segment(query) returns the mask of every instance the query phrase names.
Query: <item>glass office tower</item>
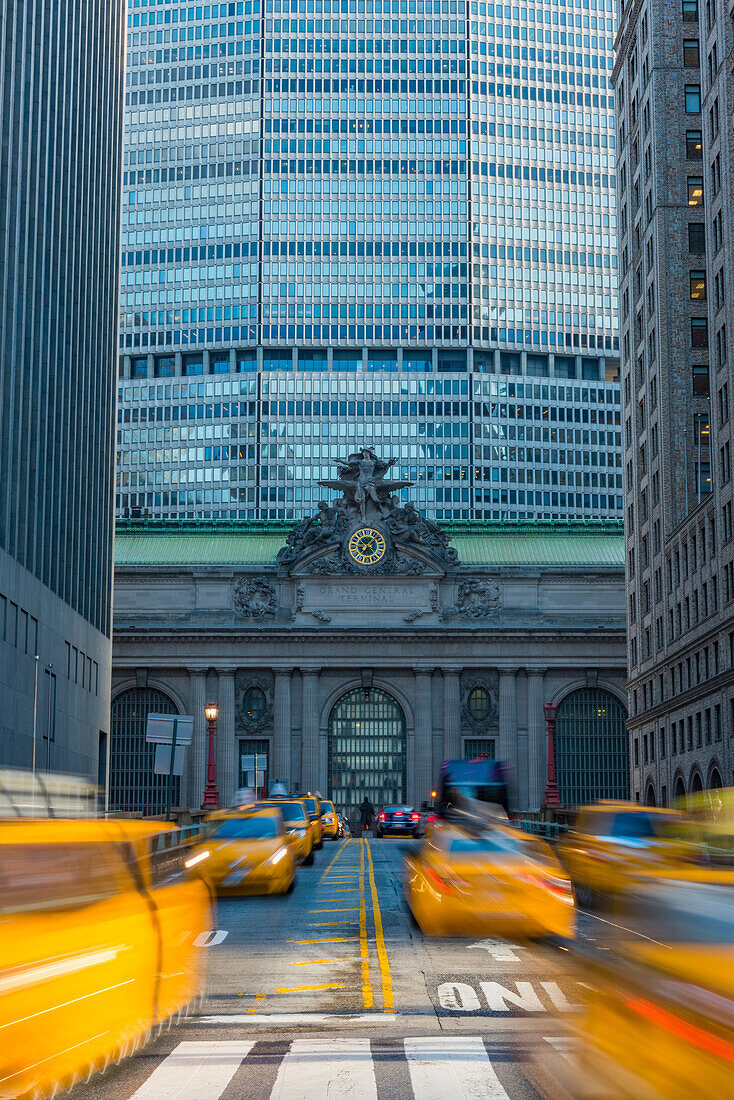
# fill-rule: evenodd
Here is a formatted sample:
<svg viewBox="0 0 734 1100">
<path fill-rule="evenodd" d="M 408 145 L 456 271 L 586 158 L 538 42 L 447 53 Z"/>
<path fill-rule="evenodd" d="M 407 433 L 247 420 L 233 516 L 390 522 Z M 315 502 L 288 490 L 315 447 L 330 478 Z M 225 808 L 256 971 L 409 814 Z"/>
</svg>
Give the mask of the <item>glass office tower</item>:
<svg viewBox="0 0 734 1100">
<path fill-rule="evenodd" d="M 0 35 L 0 765 L 31 767 L 35 739 L 37 768 L 82 773 L 104 782 L 110 703 L 114 434 L 122 134 L 124 22 L 122 6 L 57 0 L 2 4 Z"/>
<path fill-rule="evenodd" d="M 611 0 L 508 6 L 452 0 L 262 0 L 200 5 L 129 0 L 120 344 L 121 366 L 118 505 L 121 514 L 289 518 L 311 508 L 317 479 L 346 446 L 365 441 L 398 458 L 400 470 L 420 483 L 410 494 L 440 519 L 620 515 L 622 504 L 617 366 L 613 100 L 610 84 L 614 22 Z"/>
</svg>

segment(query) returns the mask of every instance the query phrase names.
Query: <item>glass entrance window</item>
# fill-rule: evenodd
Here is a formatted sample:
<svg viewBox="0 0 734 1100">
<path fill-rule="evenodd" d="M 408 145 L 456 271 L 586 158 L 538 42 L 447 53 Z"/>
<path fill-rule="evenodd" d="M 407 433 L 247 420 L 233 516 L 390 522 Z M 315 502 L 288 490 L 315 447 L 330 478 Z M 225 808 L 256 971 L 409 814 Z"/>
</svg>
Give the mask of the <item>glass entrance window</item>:
<svg viewBox="0 0 734 1100">
<path fill-rule="evenodd" d="M 396 700 L 384 691 L 373 689 L 367 694 L 360 688 L 343 695 L 333 708 L 329 721 L 328 742 L 328 796 L 348 819 L 357 819 L 359 806 L 366 794 L 376 810 L 387 804 L 403 804 L 406 799 L 406 727 L 403 712 Z"/>
<path fill-rule="evenodd" d="M 587 689 L 574 692 L 563 700 L 558 708 L 555 733 L 555 754 L 558 785 L 563 806 L 584 804 L 599 799 L 625 799 L 629 797 L 629 755 L 625 708 L 615 697 L 602 689 Z"/>
<path fill-rule="evenodd" d="M 240 739 L 239 744 L 239 789 L 246 788 L 255 789 L 258 798 L 268 797 L 269 766 L 269 739 Z"/>
<path fill-rule="evenodd" d="M 154 768 L 157 747 L 145 739 L 148 713 L 177 714 L 176 708 L 169 698 L 158 690 L 134 688 L 122 693 L 113 700 L 111 722 L 110 781 L 110 809 L 131 813 L 162 814 L 166 807 L 167 776 L 156 774 Z M 173 806 L 180 805 L 180 778 L 176 775 L 173 780 Z"/>
</svg>

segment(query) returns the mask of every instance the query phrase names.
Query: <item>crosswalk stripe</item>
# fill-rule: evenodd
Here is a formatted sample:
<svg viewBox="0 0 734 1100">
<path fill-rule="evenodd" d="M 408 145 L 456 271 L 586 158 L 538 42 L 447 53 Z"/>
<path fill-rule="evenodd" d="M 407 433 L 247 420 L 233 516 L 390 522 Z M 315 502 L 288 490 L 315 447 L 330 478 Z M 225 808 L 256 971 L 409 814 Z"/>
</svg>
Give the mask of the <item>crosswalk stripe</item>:
<svg viewBox="0 0 734 1100">
<path fill-rule="evenodd" d="M 427 1038 L 406 1038 L 403 1043 L 408 1061 L 414 1100 L 508 1100 L 508 1095 L 499 1080 L 480 1037 L 448 1036 L 439 1036 Z"/>
<path fill-rule="evenodd" d="M 377 1100 L 377 1090 L 369 1039 L 331 1038 L 327 1040 L 294 1040 L 279 1068 L 271 1100 L 301 1100 L 305 1097 L 317 1097 L 326 1100 Z"/>
<path fill-rule="evenodd" d="M 154 1071 L 145 1083 L 132 1095 L 131 1100 L 218 1100 L 254 1045 L 254 1041 L 211 1041 L 182 1041 L 176 1048 Z"/>
</svg>

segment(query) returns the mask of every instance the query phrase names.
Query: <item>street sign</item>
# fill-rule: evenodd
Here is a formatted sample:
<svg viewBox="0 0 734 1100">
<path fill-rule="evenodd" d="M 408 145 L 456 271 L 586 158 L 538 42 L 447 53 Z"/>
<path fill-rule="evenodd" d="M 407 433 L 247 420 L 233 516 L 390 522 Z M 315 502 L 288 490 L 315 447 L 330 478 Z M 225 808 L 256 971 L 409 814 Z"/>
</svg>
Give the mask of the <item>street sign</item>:
<svg viewBox="0 0 734 1100">
<path fill-rule="evenodd" d="M 151 743 L 166 744 L 170 745 L 173 737 L 174 723 L 176 724 L 176 742 L 180 747 L 192 744 L 194 717 L 187 715 L 161 714 L 152 712 L 148 714 L 146 728 L 146 742 Z"/>
<path fill-rule="evenodd" d="M 160 744 L 156 745 L 154 773 L 166 775 L 170 773 L 176 776 L 181 776 L 183 773 L 186 746 L 177 744 L 175 751 L 173 763 L 173 767 L 171 769 L 171 746 L 167 744 Z"/>
<path fill-rule="evenodd" d="M 192 743 L 194 717 L 186 715 L 149 713 L 146 726 L 146 741 L 157 745 L 154 769 L 157 774 L 168 774 L 166 802 L 166 820 L 170 821 L 173 789 L 173 776 L 183 774 L 183 757 L 185 746 Z M 167 757 L 167 765 L 166 769 L 163 762 Z"/>
</svg>

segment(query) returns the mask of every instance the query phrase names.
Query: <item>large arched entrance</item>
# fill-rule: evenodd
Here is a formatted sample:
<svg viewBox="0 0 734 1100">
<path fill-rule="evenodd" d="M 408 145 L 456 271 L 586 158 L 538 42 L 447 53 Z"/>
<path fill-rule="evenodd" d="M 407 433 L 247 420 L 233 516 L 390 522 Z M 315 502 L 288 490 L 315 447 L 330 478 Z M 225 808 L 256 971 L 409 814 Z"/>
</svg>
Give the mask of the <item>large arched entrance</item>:
<svg viewBox="0 0 734 1100">
<path fill-rule="evenodd" d="M 628 799 L 630 789 L 628 736 L 625 725 L 626 713 L 621 703 L 610 693 L 601 689 L 584 689 L 573 692 L 562 701 L 557 712 L 555 739 L 555 754 L 558 786 L 562 803 L 567 806 L 588 803 L 597 799 Z"/>
<path fill-rule="evenodd" d="M 404 802 L 406 797 L 406 722 L 402 709 L 392 696 L 377 688 L 366 693 L 362 688 L 346 692 L 334 705 L 329 719 L 328 736 L 328 772 L 329 796 L 348 818 L 357 817 L 357 807 L 366 794 L 376 808 L 387 804 Z"/>
<path fill-rule="evenodd" d="M 168 777 L 154 773 L 155 745 L 146 742 L 146 726 L 148 713 L 177 713 L 177 708 L 169 698 L 160 691 L 147 688 L 134 688 L 123 692 L 113 700 L 111 714 L 110 809 L 128 812 L 141 812 L 145 814 L 156 814 L 165 812 Z M 173 805 L 180 805 L 180 778 L 173 777 Z"/>
</svg>

